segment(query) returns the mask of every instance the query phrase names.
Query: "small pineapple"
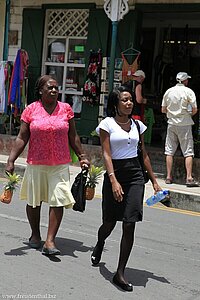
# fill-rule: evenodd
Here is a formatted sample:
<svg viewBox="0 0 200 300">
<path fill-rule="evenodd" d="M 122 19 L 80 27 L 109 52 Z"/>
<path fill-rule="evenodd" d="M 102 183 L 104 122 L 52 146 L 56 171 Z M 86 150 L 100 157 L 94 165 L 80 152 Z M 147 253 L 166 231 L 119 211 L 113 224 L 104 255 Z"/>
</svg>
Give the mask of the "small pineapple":
<svg viewBox="0 0 200 300">
<path fill-rule="evenodd" d="M 1 202 L 9 204 L 11 201 L 13 193 L 13 191 L 16 187 L 20 180 L 20 175 L 18 175 L 15 173 L 12 174 L 6 171 L 6 176 L 8 180 L 8 183 L 7 181 L 4 187 L 4 190 L 1 196 L 0 195 L 0 200 Z"/>
<path fill-rule="evenodd" d="M 95 188 L 98 183 L 103 171 L 103 167 L 96 167 L 93 165 L 92 164 L 88 172 L 88 176 L 86 184 L 86 186 L 93 188 Z"/>
<path fill-rule="evenodd" d="M 86 183 L 86 200 L 92 200 L 94 196 L 95 192 L 95 188 L 98 183 L 103 171 L 103 167 L 96 167 L 93 165 L 92 164 L 88 172 L 88 175 Z"/>
</svg>

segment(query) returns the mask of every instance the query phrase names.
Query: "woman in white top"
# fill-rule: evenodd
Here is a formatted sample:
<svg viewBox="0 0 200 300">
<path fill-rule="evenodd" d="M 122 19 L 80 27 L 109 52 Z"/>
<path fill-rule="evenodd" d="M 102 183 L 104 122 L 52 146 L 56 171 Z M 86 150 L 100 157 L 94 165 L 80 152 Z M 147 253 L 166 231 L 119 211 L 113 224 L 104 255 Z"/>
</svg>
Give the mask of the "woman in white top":
<svg viewBox="0 0 200 300">
<path fill-rule="evenodd" d="M 122 234 L 119 259 L 117 271 L 113 278 L 113 282 L 125 291 L 133 291 L 133 286 L 124 279 L 124 272 L 133 244 L 134 240 L 135 222 L 142 221 L 143 211 L 144 179 L 142 169 L 137 156 L 137 148 L 139 140 L 139 133 L 135 121 L 131 119 L 134 105 L 132 92 L 127 87 L 121 86 L 118 90 L 111 92 L 108 99 L 107 110 L 107 117 L 102 121 L 96 129 L 100 136 L 105 166 L 107 171 L 104 176 L 102 204 L 103 222 L 98 231 L 98 240 L 91 257 L 91 260 L 94 266 L 100 262 L 101 256 L 106 238 L 110 235 L 115 226 L 117 221 L 122 221 Z M 150 161 L 144 146 L 143 134 L 147 127 L 140 121 L 138 121 L 140 129 L 143 152 L 144 164 L 153 186 L 155 192 L 161 190 L 153 173 Z"/>
</svg>

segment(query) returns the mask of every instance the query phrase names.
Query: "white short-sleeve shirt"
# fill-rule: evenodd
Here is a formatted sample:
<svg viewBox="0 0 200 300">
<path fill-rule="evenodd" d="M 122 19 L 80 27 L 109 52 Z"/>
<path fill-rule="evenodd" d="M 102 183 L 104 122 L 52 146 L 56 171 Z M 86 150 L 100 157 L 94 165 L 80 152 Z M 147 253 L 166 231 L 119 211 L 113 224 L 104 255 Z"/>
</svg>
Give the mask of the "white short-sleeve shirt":
<svg viewBox="0 0 200 300">
<path fill-rule="evenodd" d="M 103 120 L 102 120 L 96 129 L 96 131 L 99 135 L 100 129 L 104 130 L 109 133 L 110 137 L 111 155 L 113 160 L 114 159 L 123 159 L 137 157 L 137 147 L 139 140 L 139 136 L 137 127 L 133 120 L 131 118 L 131 128 L 129 132 L 127 132 L 121 128 L 122 127 L 118 125 L 113 117 L 107 117 Z M 147 127 L 139 120 L 138 121 L 140 128 L 140 132 L 141 134 L 145 131 Z"/>
<path fill-rule="evenodd" d="M 191 104 L 192 107 L 197 107 L 196 98 L 195 93 L 189 88 L 180 83 L 178 83 L 173 87 L 167 90 L 164 95 L 163 98 L 162 102 L 162 106 L 167 107 L 167 113 L 168 123 L 172 125 L 180 126 L 193 125 L 194 123 L 190 114 L 187 109 L 188 104 Z"/>
</svg>

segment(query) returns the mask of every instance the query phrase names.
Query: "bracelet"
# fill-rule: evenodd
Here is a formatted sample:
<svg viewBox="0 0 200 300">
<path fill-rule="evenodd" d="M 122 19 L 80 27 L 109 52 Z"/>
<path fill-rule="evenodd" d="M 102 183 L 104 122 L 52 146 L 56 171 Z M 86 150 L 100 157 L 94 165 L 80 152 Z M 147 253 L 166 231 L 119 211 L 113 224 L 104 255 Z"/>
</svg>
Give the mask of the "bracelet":
<svg viewBox="0 0 200 300">
<path fill-rule="evenodd" d="M 115 174 L 114 173 L 112 172 L 107 175 L 111 176 Z"/>
</svg>

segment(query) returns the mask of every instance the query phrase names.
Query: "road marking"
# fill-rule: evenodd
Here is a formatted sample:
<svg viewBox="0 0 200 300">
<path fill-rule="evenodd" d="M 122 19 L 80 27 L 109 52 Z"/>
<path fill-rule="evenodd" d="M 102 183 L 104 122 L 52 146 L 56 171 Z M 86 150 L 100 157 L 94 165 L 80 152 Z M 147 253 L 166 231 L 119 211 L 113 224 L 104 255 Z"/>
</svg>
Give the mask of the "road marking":
<svg viewBox="0 0 200 300">
<path fill-rule="evenodd" d="M 188 215 L 195 216 L 199 217 L 200 216 L 200 212 L 197 212 L 185 210 L 179 209 L 177 208 L 167 207 L 159 203 L 154 205 L 152 205 L 154 206 L 150 208 L 153 208 L 158 209 L 166 211 L 174 212 L 176 213 Z M 144 204 L 145 207 L 148 207 L 146 206 L 148 205 Z"/>
<path fill-rule="evenodd" d="M 148 208 L 152 208 L 166 211 L 174 212 L 176 213 L 188 215 L 200 217 L 200 212 L 196 212 L 192 211 L 184 210 L 176 208 L 168 207 L 165 206 L 160 203 L 156 204 L 151 207 Z M 101 195 L 97 194 L 96 193 L 95 198 L 100 199 L 101 199 Z M 144 206 L 147 207 L 149 207 L 145 204 L 144 202 Z"/>
</svg>

